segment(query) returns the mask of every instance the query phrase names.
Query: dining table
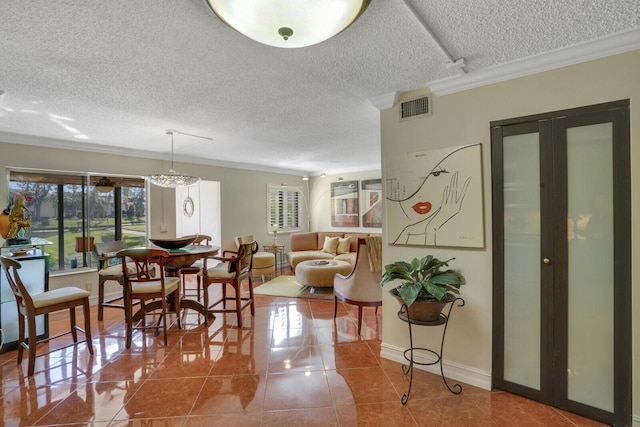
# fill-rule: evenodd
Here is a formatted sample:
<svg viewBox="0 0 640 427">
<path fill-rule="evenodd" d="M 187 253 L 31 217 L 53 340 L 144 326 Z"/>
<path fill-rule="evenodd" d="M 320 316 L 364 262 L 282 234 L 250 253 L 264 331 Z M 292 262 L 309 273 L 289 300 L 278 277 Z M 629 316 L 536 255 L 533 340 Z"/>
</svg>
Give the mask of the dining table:
<svg viewBox="0 0 640 427">
<path fill-rule="evenodd" d="M 170 255 L 164 260 L 165 274 L 166 277 L 179 277 L 179 272 L 181 268 L 187 267 L 193 265 L 196 261 L 210 257 L 216 256 L 220 252 L 220 247 L 212 245 L 201 245 L 191 245 L 177 249 L 164 249 L 156 246 L 152 246 L 153 249 L 162 249 L 167 251 Z M 181 298 L 180 308 L 185 309 L 190 309 L 196 311 L 204 316 L 212 316 L 204 305 L 198 301 L 191 299 L 185 299 Z M 145 311 L 148 312 L 161 308 L 161 301 L 154 301 L 145 305 Z M 140 319 L 143 313 L 139 312 L 134 315 L 134 320 Z"/>
<path fill-rule="evenodd" d="M 165 273 L 167 277 L 179 277 L 179 269 L 191 266 L 197 261 L 206 258 L 215 256 L 219 253 L 220 247 L 212 245 L 191 245 L 183 248 L 168 250 L 169 254 L 169 258 L 165 262 Z M 181 308 L 194 310 L 205 316 L 209 315 L 207 308 L 198 301 L 191 299 L 187 299 L 181 298 Z"/>
</svg>

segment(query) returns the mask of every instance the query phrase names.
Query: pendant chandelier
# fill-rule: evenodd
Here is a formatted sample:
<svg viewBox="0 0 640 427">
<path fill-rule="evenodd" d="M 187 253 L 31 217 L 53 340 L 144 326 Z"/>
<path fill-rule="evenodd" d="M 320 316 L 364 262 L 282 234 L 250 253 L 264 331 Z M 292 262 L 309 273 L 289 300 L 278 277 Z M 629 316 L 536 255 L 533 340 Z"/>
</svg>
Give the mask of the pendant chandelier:
<svg viewBox="0 0 640 427">
<path fill-rule="evenodd" d="M 287 48 L 305 47 L 322 42 L 334 36 L 347 28 L 362 14 L 369 4 L 371 0 L 322 0 L 308 1 L 274 0 L 269 1 L 259 0 L 244 0 L 240 3 L 236 0 L 206 0 L 215 14 L 226 24 L 248 37 L 261 43 L 276 47 Z"/>
<path fill-rule="evenodd" d="M 146 178 L 153 184 L 161 187 L 170 188 L 175 188 L 193 185 L 201 180 L 199 177 L 192 176 L 178 173 L 174 168 L 174 141 L 173 137 L 175 133 L 210 140 L 212 140 L 212 138 L 189 134 L 172 129 L 166 130 L 166 134 L 171 135 L 171 166 L 169 172 L 166 174 L 158 174 L 152 175 Z"/>
</svg>

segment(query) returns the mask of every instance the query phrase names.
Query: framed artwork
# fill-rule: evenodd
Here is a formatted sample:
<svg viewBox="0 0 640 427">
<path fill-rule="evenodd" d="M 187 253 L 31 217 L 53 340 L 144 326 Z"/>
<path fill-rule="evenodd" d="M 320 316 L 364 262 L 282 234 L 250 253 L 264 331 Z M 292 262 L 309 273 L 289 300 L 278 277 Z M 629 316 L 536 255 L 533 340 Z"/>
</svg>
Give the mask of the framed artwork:
<svg viewBox="0 0 640 427">
<path fill-rule="evenodd" d="M 331 225 L 335 227 L 358 227 L 359 223 L 359 209 L 358 205 L 359 201 L 358 181 L 340 181 L 331 183 Z"/>
<path fill-rule="evenodd" d="M 400 245 L 464 247 L 484 248 L 484 234 L 481 144 L 471 144 L 459 146 L 385 156 L 385 195 L 387 202 L 385 216 L 389 244 Z"/>
<path fill-rule="evenodd" d="M 361 182 L 362 213 L 362 227 L 373 228 L 382 228 L 382 179 L 372 179 L 370 180 L 362 180 Z"/>
</svg>

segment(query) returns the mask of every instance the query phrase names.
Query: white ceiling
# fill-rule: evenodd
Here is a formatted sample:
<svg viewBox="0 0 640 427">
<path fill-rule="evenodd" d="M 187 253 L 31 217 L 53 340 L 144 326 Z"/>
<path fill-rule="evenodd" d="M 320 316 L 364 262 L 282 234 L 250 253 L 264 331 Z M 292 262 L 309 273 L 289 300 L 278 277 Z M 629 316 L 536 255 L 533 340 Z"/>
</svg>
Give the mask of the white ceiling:
<svg viewBox="0 0 640 427">
<path fill-rule="evenodd" d="M 639 0 L 374 0 L 358 21 L 341 34 L 319 45 L 297 49 L 280 49 L 256 43 L 226 26 L 211 12 L 204 0 L 55 0 L 0 0 L 0 91 L 0 140 L 169 159 L 170 141 L 166 128 L 214 138 L 210 141 L 175 135 L 175 159 L 215 165 L 234 163 L 238 167 L 298 174 L 336 173 L 380 168 L 379 106 L 389 107 L 398 93 L 428 85 L 437 93 L 445 93 L 640 47 L 640 4 Z M 463 59 L 464 68 L 451 66 L 450 61 Z M 440 41 L 441 50 L 429 31 Z"/>
</svg>

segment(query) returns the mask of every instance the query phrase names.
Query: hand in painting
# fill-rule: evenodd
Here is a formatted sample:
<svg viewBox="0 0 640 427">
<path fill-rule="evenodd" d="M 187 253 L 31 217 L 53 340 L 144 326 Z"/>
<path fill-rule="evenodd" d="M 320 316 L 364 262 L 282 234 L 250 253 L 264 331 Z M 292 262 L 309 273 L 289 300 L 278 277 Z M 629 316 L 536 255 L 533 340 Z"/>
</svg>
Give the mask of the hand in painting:
<svg viewBox="0 0 640 427">
<path fill-rule="evenodd" d="M 472 177 L 468 177 L 461 188 L 459 187 L 458 180 L 458 172 L 455 172 L 452 176 L 449 184 L 443 191 L 442 201 L 437 213 L 431 219 L 427 228 L 427 234 L 434 233 L 434 241 L 438 230 L 461 211 L 463 202 L 467 192 L 468 187 Z"/>
</svg>

